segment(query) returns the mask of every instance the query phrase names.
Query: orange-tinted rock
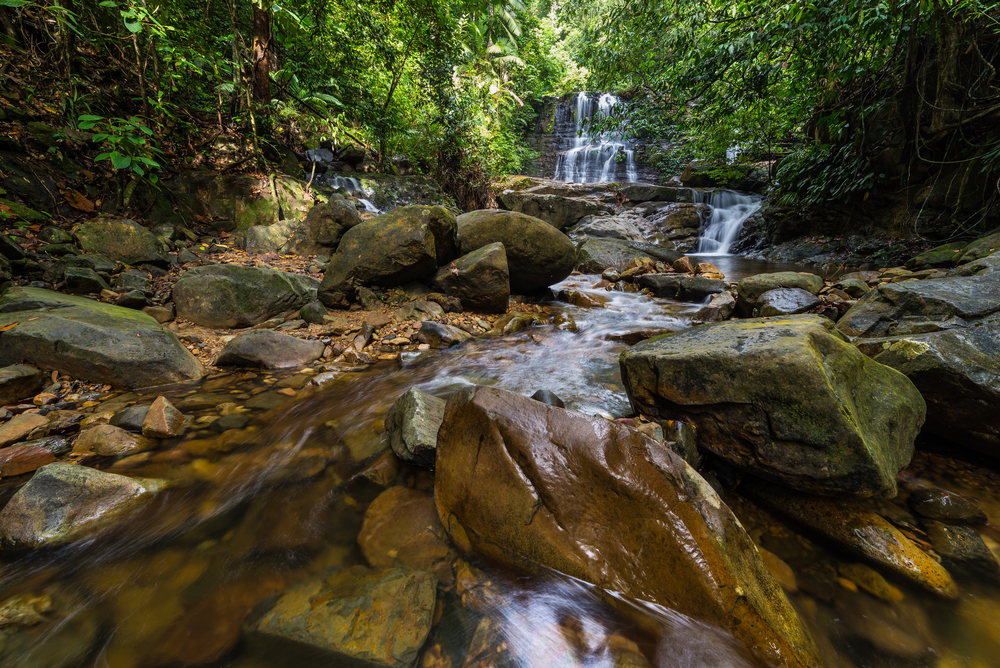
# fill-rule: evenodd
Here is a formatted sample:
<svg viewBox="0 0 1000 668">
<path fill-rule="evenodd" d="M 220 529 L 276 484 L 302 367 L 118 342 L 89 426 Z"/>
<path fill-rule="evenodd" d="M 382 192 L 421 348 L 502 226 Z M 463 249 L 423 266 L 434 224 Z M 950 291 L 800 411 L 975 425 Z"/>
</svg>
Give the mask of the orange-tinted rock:
<svg viewBox="0 0 1000 668">
<path fill-rule="evenodd" d="M 699 264 L 695 267 L 695 271 L 698 275 L 717 280 L 723 280 L 725 276 L 714 263 L 704 262 Z"/>
<path fill-rule="evenodd" d="M 434 500 L 430 495 L 404 487 L 392 487 L 381 494 L 373 501 L 366 512 L 358 540 L 362 552 L 370 565 L 377 568 L 407 567 L 434 573 L 443 585 L 449 586 L 455 581 L 451 566 L 456 556 L 452 549 L 446 533 L 438 518 Z"/>
<path fill-rule="evenodd" d="M 4 424 L 0 425 L 0 448 L 10 445 L 24 439 L 35 429 L 46 425 L 49 421 L 47 417 L 34 413 L 23 413 L 16 416 Z"/>
<path fill-rule="evenodd" d="M 781 589 L 764 566 L 750 538 L 728 508 L 702 478 L 673 452 L 623 425 L 541 404 L 521 395 L 480 386 L 461 391 L 450 399 L 439 437 L 436 482 L 438 513 L 457 546 L 517 567 L 545 566 L 635 599 L 656 602 L 707 623 L 725 627 L 751 651 L 774 666 L 801 667 L 823 665 L 807 633 Z"/>
<path fill-rule="evenodd" d="M 51 451 L 46 448 L 36 445 L 23 445 L 0 449 L 0 477 L 14 476 L 33 471 L 57 460 Z"/>
<path fill-rule="evenodd" d="M 142 432 L 144 436 L 151 438 L 167 438 L 179 435 L 184 431 L 185 423 L 184 415 L 164 397 L 160 396 L 155 399 L 148 411 L 142 425 Z"/>
<path fill-rule="evenodd" d="M 690 259 L 686 256 L 683 256 L 671 264 L 672 267 L 676 272 L 681 273 L 691 274 L 695 273 L 695 269 Z"/>
</svg>

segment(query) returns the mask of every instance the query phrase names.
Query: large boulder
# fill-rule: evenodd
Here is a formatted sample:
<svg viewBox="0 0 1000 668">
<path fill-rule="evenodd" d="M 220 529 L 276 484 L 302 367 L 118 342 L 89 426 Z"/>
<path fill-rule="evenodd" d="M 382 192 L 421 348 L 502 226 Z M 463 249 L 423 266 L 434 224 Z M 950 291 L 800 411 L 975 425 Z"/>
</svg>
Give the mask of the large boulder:
<svg viewBox="0 0 1000 668">
<path fill-rule="evenodd" d="M 621 194 L 632 203 L 659 202 L 692 203 L 696 201 L 698 193 L 691 188 L 672 186 L 662 186 L 646 184 L 630 184 L 621 188 Z"/>
<path fill-rule="evenodd" d="M 814 295 L 819 293 L 824 284 L 823 279 L 815 274 L 795 272 L 778 272 L 754 275 L 740 280 L 737 285 L 738 301 L 738 308 L 746 315 L 751 315 L 756 307 L 759 299 L 766 292 L 781 288 L 800 288 Z"/>
<path fill-rule="evenodd" d="M 506 313 L 510 294 L 510 279 L 506 254 L 502 243 L 494 243 L 475 250 L 440 268 L 430 284 L 435 290 L 460 298 L 464 310 L 476 310 L 497 313 Z"/>
<path fill-rule="evenodd" d="M 358 286 L 389 286 L 424 280 L 433 274 L 439 266 L 448 262 L 457 255 L 457 223 L 453 214 L 442 206 L 408 206 L 377 216 L 351 228 L 345 233 L 324 275 L 319 291 L 320 300 L 331 307 L 353 297 Z"/>
<path fill-rule="evenodd" d="M 435 487 L 439 516 L 458 548 L 520 568 L 547 567 L 594 584 L 602 589 L 662 605 L 728 631 L 768 664 L 802 667 L 822 664 L 796 613 L 764 565 L 754 545 L 736 518 L 703 478 L 669 449 L 624 425 L 550 406 L 523 396 L 495 388 L 479 387 L 461 390 L 449 400 L 439 436 Z"/>
<path fill-rule="evenodd" d="M 564 234 L 538 218 L 513 212 L 494 210 L 478 210 L 458 216 L 458 228 L 462 254 L 466 254 L 487 245 L 499 242 L 504 245 L 510 276 L 511 290 L 518 292 L 531 292 L 543 289 L 566 278 L 572 271 L 575 264 L 576 250 L 571 240 Z"/>
<path fill-rule="evenodd" d="M 318 651 L 335 659 L 331 665 L 402 668 L 412 666 L 429 633 L 433 622 L 436 598 L 436 578 L 428 573 L 397 568 L 371 569 L 361 566 L 354 566 L 348 569 L 322 573 L 306 580 L 287 590 L 247 629 L 256 655 L 262 655 L 277 663 L 286 665 Z"/>
<path fill-rule="evenodd" d="M 172 331 L 161 326 L 155 319 L 140 311 L 119 307 L 80 297 L 65 295 L 38 288 L 9 288 L 0 298 L 0 364 L 15 364 L 23 360 L 45 369 L 55 369 L 79 379 L 110 384 L 117 387 L 139 388 L 197 379 L 205 375 L 205 370 L 195 357 L 183 346 Z"/>
<path fill-rule="evenodd" d="M 132 220 L 110 216 L 100 216 L 93 220 L 73 226 L 72 232 L 80 246 L 86 253 L 98 254 L 114 260 L 133 265 L 148 263 L 168 265 L 169 259 L 159 239 L 149 230 Z"/>
<path fill-rule="evenodd" d="M 924 421 L 925 404 L 916 388 L 903 374 L 871 360 L 831 331 L 834 323 L 820 316 L 800 315 L 761 320 L 730 321 L 693 328 L 640 343 L 621 354 L 621 373 L 636 412 L 661 420 L 676 420 L 697 425 L 699 445 L 743 468 L 790 487 L 820 494 L 865 497 L 893 497 L 896 493 L 896 475 L 911 459 L 914 440 Z"/>
<path fill-rule="evenodd" d="M 325 349 L 322 341 L 313 341 L 301 339 L 279 332 L 264 329 L 242 332 L 227 343 L 219 355 L 215 365 L 222 367 L 229 366 L 271 368 L 288 368 L 303 365 L 320 357 Z"/>
<path fill-rule="evenodd" d="M 40 468 L 28 482 L 19 489 L 0 513 L 0 547 L 7 550 L 20 550 L 61 545 L 74 541 L 104 527 L 148 500 L 152 494 L 165 486 L 163 481 L 140 479 L 102 472 L 88 467 L 57 462 Z"/>
<path fill-rule="evenodd" d="M 674 299 L 680 301 L 701 302 L 715 294 L 720 294 L 727 291 L 727 285 L 722 281 L 699 276 L 684 274 L 643 274 L 638 281 L 640 285 L 651 289 L 656 297 Z"/>
<path fill-rule="evenodd" d="M 605 269 L 611 267 L 621 270 L 626 269 L 633 260 L 645 257 L 649 257 L 670 264 L 684 255 L 677 251 L 654 247 L 647 244 L 632 243 L 614 239 L 586 239 L 577 247 L 576 264 L 576 270 L 585 273 L 601 273 Z"/>
<path fill-rule="evenodd" d="M 251 327 L 281 313 L 299 308 L 315 298 L 318 281 L 309 276 L 260 267 L 246 267 L 235 265 L 209 265 L 188 270 L 182 275 L 173 288 L 173 297 L 177 316 L 202 326 L 222 328 Z"/>
<path fill-rule="evenodd" d="M 526 192 L 506 191 L 498 197 L 498 202 L 503 209 L 541 219 L 560 230 L 573 226 L 585 216 L 597 216 L 613 213 L 615 207 L 590 199 L 570 198 L 557 195 Z"/>
<path fill-rule="evenodd" d="M 362 223 L 362 219 L 352 201 L 348 200 L 340 194 L 335 193 L 324 203 L 317 204 L 311 208 L 297 228 L 287 248 L 290 252 L 300 255 L 313 255 L 329 253 L 337 247 L 346 231 Z"/>
<path fill-rule="evenodd" d="M 644 232 L 648 227 L 648 222 L 640 216 L 630 213 L 625 213 L 620 215 L 608 216 L 588 216 L 582 219 L 566 232 L 571 239 L 579 241 L 588 238 L 615 239 L 625 241 L 645 242 L 648 237 Z"/>
<path fill-rule="evenodd" d="M 794 288 L 779 288 L 765 292 L 759 297 L 755 306 L 753 316 L 758 317 L 768 317 L 782 315 L 791 315 L 803 313 L 820 305 L 823 301 L 806 289 Z"/>
</svg>

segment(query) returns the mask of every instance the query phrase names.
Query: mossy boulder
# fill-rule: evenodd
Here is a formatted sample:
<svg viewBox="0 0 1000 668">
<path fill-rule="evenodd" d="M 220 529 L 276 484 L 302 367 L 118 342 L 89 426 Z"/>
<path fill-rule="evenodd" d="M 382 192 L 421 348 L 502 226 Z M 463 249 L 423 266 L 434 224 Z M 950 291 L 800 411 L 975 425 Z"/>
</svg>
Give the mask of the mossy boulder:
<svg viewBox="0 0 1000 668">
<path fill-rule="evenodd" d="M 535 217 L 509 211 L 491 210 L 478 210 L 458 216 L 458 229 L 462 255 L 487 245 L 499 242 L 503 244 L 506 253 L 512 291 L 520 293 L 538 291 L 563 280 L 571 273 L 576 263 L 576 250 L 572 241 L 564 234 L 547 223 Z"/>
<path fill-rule="evenodd" d="M 959 262 L 963 264 L 977 260 L 988 256 L 1000 250 L 1000 233 L 995 233 L 970 242 L 962 254 Z"/>
<path fill-rule="evenodd" d="M 586 216 L 612 214 L 615 207 L 593 200 L 564 197 L 558 195 L 508 191 L 498 196 L 498 202 L 503 209 L 532 216 L 548 223 L 557 229 L 563 230 L 574 225 Z"/>
<path fill-rule="evenodd" d="M 100 216 L 93 220 L 73 226 L 72 233 L 85 253 L 93 253 L 128 264 L 136 265 L 144 263 L 169 265 L 169 259 L 163 248 L 162 244 L 152 232 L 134 221 L 124 218 L 109 216 Z"/>
<path fill-rule="evenodd" d="M 173 295 L 177 317 L 208 327 L 245 327 L 255 325 L 283 312 L 299 308 L 314 299 L 318 281 L 308 276 L 259 267 L 245 267 L 233 265 L 208 265 L 186 271 L 173 287 Z"/>
<path fill-rule="evenodd" d="M 822 664 L 801 621 L 762 561 L 755 546 L 731 511 L 697 472 L 672 451 L 628 426 L 547 405 L 516 393 L 488 387 L 463 388 L 449 399 L 438 438 L 434 491 L 440 518 L 458 548 L 517 568 L 552 569 L 610 591 L 670 608 L 704 623 L 725 629 L 767 665 L 805 668 Z"/>
<path fill-rule="evenodd" d="M 910 380 L 897 371 L 873 361 L 831 331 L 834 323 L 820 316 L 801 315 L 710 324 L 662 336 L 631 347 L 621 354 L 622 377 L 636 412 L 660 420 L 677 420 L 698 426 L 698 444 L 742 468 L 792 488 L 820 494 L 865 497 L 893 497 L 896 493 L 896 475 L 912 458 L 914 440 L 925 418 L 925 402 Z"/>
<path fill-rule="evenodd" d="M 204 368 L 179 341 L 174 333 L 143 312 L 111 305 L 81 297 L 65 295 L 42 289 L 14 287 L 0 295 L 0 365 L 15 364 L 23 360 L 45 369 L 56 369 L 78 379 L 111 384 L 116 387 L 139 388 L 197 379 L 205 374 Z"/>
<path fill-rule="evenodd" d="M 914 271 L 927 268 L 938 267 L 951 267 L 957 265 L 969 243 L 967 242 L 952 242 L 923 252 L 912 258 L 905 263 L 906 268 Z"/>
<path fill-rule="evenodd" d="M 433 278 L 431 285 L 434 289 L 460 299 L 464 309 L 500 313 L 506 312 L 510 295 L 510 280 L 507 260 L 503 244 L 497 243 L 482 247 L 467 254 L 442 267 Z"/>
<path fill-rule="evenodd" d="M 330 306 L 340 304 L 345 299 L 353 299 L 357 288 L 364 286 L 393 286 L 426 279 L 436 271 L 437 267 L 450 261 L 457 253 L 457 223 L 454 215 L 442 206 L 408 206 L 377 216 L 351 228 L 345 232 L 336 252 L 332 257 L 319 288 L 320 301 Z"/>
<path fill-rule="evenodd" d="M 362 219 L 353 202 L 336 193 L 330 196 L 327 202 L 314 205 L 304 217 L 301 223 L 297 225 L 287 247 L 287 251 L 301 255 L 309 255 L 326 254 L 336 249 L 346 231 L 361 223 Z"/>
</svg>

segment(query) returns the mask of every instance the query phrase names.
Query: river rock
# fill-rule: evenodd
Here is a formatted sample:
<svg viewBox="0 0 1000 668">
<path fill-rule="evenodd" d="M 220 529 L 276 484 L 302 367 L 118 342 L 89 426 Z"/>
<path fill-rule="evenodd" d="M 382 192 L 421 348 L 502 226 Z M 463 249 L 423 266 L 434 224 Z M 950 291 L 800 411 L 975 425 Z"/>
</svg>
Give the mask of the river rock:
<svg viewBox="0 0 1000 668">
<path fill-rule="evenodd" d="M 606 215 L 614 212 L 614 207 L 594 200 L 564 197 L 557 195 L 520 191 L 522 192 L 509 191 L 501 194 L 497 199 L 501 207 L 506 210 L 527 215 L 543 220 L 557 229 L 562 230 L 574 225 L 586 216 Z"/>
<path fill-rule="evenodd" d="M 984 258 L 1000 250 L 1000 233 L 995 233 L 980 238 L 968 244 L 961 256 L 959 263 L 967 263 Z"/>
<path fill-rule="evenodd" d="M 186 419 L 182 413 L 176 408 L 164 396 L 159 396 L 153 402 L 149 408 L 143 421 L 141 430 L 143 435 L 148 438 L 168 438 L 180 435 L 184 431 Z"/>
<path fill-rule="evenodd" d="M 754 317 L 770 317 L 782 315 L 791 315 L 803 313 L 821 304 L 822 300 L 810 292 L 799 288 L 779 288 L 762 293 L 758 299 L 753 313 Z"/>
<path fill-rule="evenodd" d="M 665 186 L 645 184 L 630 184 L 621 188 L 621 192 L 631 203 L 655 202 L 691 203 L 695 201 L 695 191 L 690 188 L 671 186 Z"/>
<path fill-rule="evenodd" d="M 13 403 L 17 401 L 34 395 L 41 391 L 47 383 L 46 375 L 34 367 L 19 364 L 15 364 L 0 369 L 0 406 Z"/>
<path fill-rule="evenodd" d="M 73 294 L 100 294 L 102 290 L 110 289 L 108 283 L 92 269 L 68 267 L 64 271 L 64 284 L 63 289 L 66 293 Z"/>
<path fill-rule="evenodd" d="M 736 320 L 688 329 L 638 344 L 625 351 L 620 359 L 623 380 L 634 408 L 642 415 L 689 422 L 698 426 L 699 444 L 739 467 L 794 488 L 820 494 L 893 497 L 896 493 L 896 474 L 910 462 L 915 438 L 924 420 L 925 403 L 913 385 L 904 375 L 870 360 L 832 332 L 833 323 L 820 316 L 801 315 L 761 320 Z"/>
<path fill-rule="evenodd" d="M 391 407 L 385 419 L 385 427 L 392 450 L 401 459 L 430 470 L 434 469 L 437 444 L 437 434 L 444 415 L 445 401 L 414 388 L 410 388 Z"/>
<path fill-rule="evenodd" d="M 644 220 L 639 216 L 631 213 L 614 216 L 588 216 L 582 219 L 567 232 L 572 240 L 582 240 L 588 238 L 596 238 L 615 239 L 624 241 L 645 242 L 646 238 L 639 223 Z"/>
<path fill-rule="evenodd" d="M 964 526 L 954 526 L 935 521 L 925 521 L 923 525 L 929 539 L 935 550 L 941 558 L 944 565 L 961 574 L 983 578 L 1000 585 L 1000 564 L 975 530 Z"/>
<path fill-rule="evenodd" d="M 296 338 L 290 335 L 270 330 L 255 330 L 241 333 L 228 342 L 220 353 L 216 362 L 216 366 L 229 366 L 275 368 L 288 368 L 304 365 L 322 356 L 325 345 L 320 341 L 310 341 Z"/>
<path fill-rule="evenodd" d="M 0 513 L 0 547 L 6 550 L 18 550 L 61 545 L 74 541 L 103 527 L 149 500 L 152 494 L 166 486 L 162 480 L 135 479 L 120 475 L 101 472 L 85 466 L 56 462 L 38 469 L 30 480 L 17 491 Z"/>
<path fill-rule="evenodd" d="M 962 496 L 938 488 L 924 488 L 916 491 L 911 494 L 908 500 L 910 507 L 916 514 L 929 519 L 942 521 L 951 524 L 982 524 L 988 521 L 986 514 L 972 501 Z"/>
<path fill-rule="evenodd" d="M 444 317 L 445 311 L 438 303 L 427 301 L 417 300 L 404 305 L 391 314 L 391 318 L 397 322 L 430 320 Z"/>
<path fill-rule="evenodd" d="M 102 215 L 93 220 L 76 225 L 72 229 L 72 233 L 85 253 L 96 254 L 131 265 L 147 263 L 169 266 L 170 262 L 162 244 L 152 232 L 133 220 L 118 217 Z"/>
<path fill-rule="evenodd" d="M 15 476 L 34 471 L 41 467 L 56 461 L 56 457 L 50 449 L 40 446 L 40 445 L 25 444 L 0 448 L 0 477 Z"/>
<path fill-rule="evenodd" d="M 417 341 L 429 345 L 433 348 L 447 348 L 462 342 L 471 338 L 471 334 L 456 327 L 427 320 L 421 322 L 421 328 L 416 332 L 415 337 Z"/>
<path fill-rule="evenodd" d="M 441 206 L 406 206 L 373 218 L 353 227 L 345 233 L 325 272 L 319 291 L 319 299 L 328 306 L 336 306 L 346 299 L 353 299 L 359 286 L 392 286 L 425 279 L 433 275 L 437 267 L 448 262 L 457 255 L 457 223 L 453 214 Z"/>
<path fill-rule="evenodd" d="M 464 309 L 498 313 L 506 313 L 510 294 L 510 278 L 505 250 L 502 243 L 494 243 L 475 250 L 440 268 L 430 284 L 433 289 L 459 298 Z"/>
<path fill-rule="evenodd" d="M 744 482 L 739 489 L 772 509 L 806 526 L 886 571 L 911 581 L 929 591 L 947 598 L 957 598 L 958 590 L 952 578 L 942 566 L 908 539 L 883 517 L 858 503 L 815 497 L 782 489 L 762 482 Z"/>
<path fill-rule="evenodd" d="M 679 301 L 694 302 L 702 302 L 713 295 L 721 294 L 727 291 L 727 285 L 722 281 L 703 277 L 684 274 L 644 274 L 639 279 L 639 286 L 650 288 L 656 297 L 674 299 Z"/>
<path fill-rule="evenodd" d="M 177 316 L 203 326 L 219 328 L 235 328 L 256 325 L 284 312 L 297 309 L 315 298 L 318 281 L 310 276 L 260 267 L 246 267 L 235 265 L 209 265 L 190 269 L 183 273 L 173 288 L 173 296 Z"/>
<path fill-rule="evenodd" d="M 780 288 L 799 288 L 815 295 L 823 288 L 824 283 L 822 278 L 814 274 L 794 272 L 778 272 L 761 274 L 742 279 L 737 283 L 738 306 L 744 314 L 749 315 L 753 313 L 760 296 L 769 291 Z"/>
<path fill-rule="evenodd" d="M 465 254 L 494 243 L 502 243 L 505 249 L 510 277 L 511 290 L 520 293 L 540 290 L 564 279 L 572 272 L 576 259 L 576 248 L 567 236 L 542 220 L 526 215 L 507 211 L 491 210 L 480 210 L 461 215 L 457 218 L 461 252 Z"/>
<path fill-rule="evenodd" d="M 679 259 L 683 254 L 679 252 L 654 246 L 650 244 L 643 244 L 612 239 L 587 239 L 580 243 L 577 249 L 576 270 L 585 273 L 602 273 L 607 267 L 612 267 L 621 271 L 627 268 L 634 260 L 649 257 L 670 264 Z"/>
<path fill-rule="evenodd" d="M 312 255 L 327 254 L 336 249 L 346 231 L 363 222 L 361 217 L 353 203 L 338 193 L 333 193 L 327 202 L 314 205 L 309 211 L 296 230 L 288 248 L 290 252 L 300 255 Z"/>
<path fill-rule="evenodd" d="M 135 436 L 122 428 L 108 424 L 101 424 L 86 429 L 81 432 L 73 447 L 73 452 L 84 453 L 91 453 L 108 457 L 134 454 L 145 451 L 150 449 L 152 444 L 144 439 Z"/>
<path fill-rule="evenodd" d="M 434 576 L 424 572 L 394 568 L 376 569 L 355 566 L 345 570 L 321 573 L 285 591 L 277 600 L 248 630 L 254 643 L 267 649 L 271 646 L 276 658 L 289 659 L 288 650 L 297 648 L 327 653 L 336 661 L 336 665 L 401 668 L 412 666 L 432 627 L 436 597 Z"/>
<path fill-rule="evenodd" d="M 449 586 L 455 581 L 451 566 L 456 556 L 450 545 L 447 535 L 438 517 L 433 496 L 410 488 L 395 486 L 381 493 L 368 507 L 358 537 L 358 544 L 368 564 L 375 568 L 399 567 L 416 569 L 434 574 L 442 585 Z"/>
<path fill-rule="evenodd" d="M 693 319 L 699 322 L 719 322 L 727 320 L 732 316 L 736 306 L 736 300 L 729 291 L 725 291 L 712 296 L 708 304 L 701 308 L 694 314 Z"/>
<path fill-rule="evenodd" d="M 911 271 L 934 267 L 952 267 L 958 263 L 969 242 L 951 242 L 923 252 L 907 261 L 904 266 Z"/>
<path fill-rule="evenodd" d="M 48 418 L 37 413 L 23 413 L 16 416 L 5 423 L 0 424 L 0 449 L 22 440 L 28 436 L 32 431 L 45 425 L 49 422 Z"/>
<path fill-rule="evenodd" d="M 9 288 L 0 298 L 0 330 L 15 325 L 0 334 L 0 364 L 11 364 L 26 360 L 44 369 L 56 369 L 74 378 L 110 384 L 117 387 L 139 388 L 197 379 L 206 373 L 201 364 L 180 342 L 174 333 L 144 313 L 74 296 L 64 295 L 39 288 Z"/>
<path fill-rule="evenodd" d="M 552 406 L 560 408 L 565 408 L 565 403 L 560 397 L 550 390 L 544 389 L 539 389 L 530 397 L 534 400 Z"/>
<path fill-rule="evenodd" d="M 785 666 L 815 666 L 821 663 L 797 615 L 762 562 L 749 536 L 711 487 L 677 455 L 623 424 L 549 406 L 515 393 L 488 387 L 462 389 L 449 400 L 439 436 L 435 487 L 439 516 L 458 548 L 523 569 L 538 564 L 629 597 L 650 601 L 727 630 L 764 661 Z"/>
<path fill-rule="evenodd" d="M 131 432 L 141 432 L 143 422 L 149 410 L 149 406 L 141 405 L 127 407 L 115 413 L 112 417 L 109 422 L 112 426 L 116 426 Z"/>
</svg>

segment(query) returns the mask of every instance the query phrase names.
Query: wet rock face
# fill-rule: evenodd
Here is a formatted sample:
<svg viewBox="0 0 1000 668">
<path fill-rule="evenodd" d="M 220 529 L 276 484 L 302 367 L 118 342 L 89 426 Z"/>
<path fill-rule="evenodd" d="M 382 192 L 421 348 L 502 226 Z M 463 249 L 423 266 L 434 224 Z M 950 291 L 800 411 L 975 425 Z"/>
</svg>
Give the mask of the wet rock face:
<svg viewBox="0 0 1000 668">
<path fill-rule="evenodd" d="M 699 302 L 726 291 L 727 287 L 723 281 L 698 276 L 674 274 L 645 274 L 640 277 L 639 282 L 641 286 L 650 288 L 657 297 L 673 299 L 680 301 Z"/>
<path fill-rule="evenodd" d="M 284 592 L 273 606 L 248 628 L 254 643 L 266 653 L 288 657 L 288 650 L 316 650 L 334 656 L 341 665 L 404 668 L 412 665 L 431 628 L 436 597 L 434 576 L 423 572 L 390 568 L 377 570 L 356 566 L 345 570 L 320 574 Z"/>
<path fill-rule="evenodd" d="M 7 550 L 19 550 L 60 545 L 76 540 L 106 525 L 122 515 L 144 503 L 163 485 L 160 481 L 135 479 L 120 475 L 105 473 L 87 467 L 56 462 L 40 468 L 34 475 L 12 498 L 0 513 L 0 547 Z"/>
<path fill-rule="evenodd" d="M 173 295 L 177 316 L 203 326 L 221 328 L 245 327 L 255 325 L 285 311 L 297 309 L 315 298 L 318 282 L 312 277 L 258 267 L 245 267 L 233 265 L 210 265 L 189 270 L 182 275 L 173 288 Z"/>
<path fill-rule="evenodd" d="M 83 298 L 64 295 L 38 288 L 10 288 L 0 298 L 0 328 L 17 323 L 15 327 L 0 333 L 0 364 L 12 364 L 25 360 L 47 369 L 55 369 L 74 377 L 121 387 L 138 388 L 196 379 L 204 375 L 204 369 L 195 357 L 180 343 L 175 334 L 144 313 Z"/>
<path fill-rule="evenodd" d="M 217 367 L 232 366 L 274 368 L 288 368 L 302 365 L 321 357 L 325 345 L 320 341 L 309 341 L 271 330 L 255 330 L 239 334 L 226 344 L 216 362 Z"/>
<path fill-rule="evenodd" d="M 460 298 L 463 308 L 496 313 L 506 313 L 510 294 L 510 278 L 505 250 L 502 243 L 493 243 L 473 251 L 440 268 L 430 284 L 433 289 Z"/>
<path fill-rule="evenodd" d="M 765 292 L 759 297 L 754 312 L 754 317 L 770 317 L 782 315 L 791 315 L 803 313 L 823 303 L 820 299 L 808 291 L 800 288 L 780 288 Z"/>
<path fill-rule="evenodd" d="M 437 434 L 444 416 L 445 401 L 414 388 L 410 388 L 391 407 L 386 417 L 385 426 L 393 452 L 401 459 L 430 470 L 434 470 L 437 442 Z"/>
<path fill-rule="evenodd" d="M 821 663 L 805 631 L 785 597 L 761 561 L 752 542 L 727 507 L 697 473 L 672 452 L 626 426 L 548 406 L 521 395 L 492 388 L 480 387 L 461 391 L 450 399 L 439 435 L 435 489 L 440 518 L 460 550 L 475 552 L 522 569 L 540 564 L 634 598 L 656 602 L 732 632 L 750 650 L 769 663 L 782 666 L 815 666 Z"/>
<path fill-rule="evenodd" d="M 777 272 L 775 273 L 760 274 L 742 279 L 737 285 L 738 301 L 738 307 L 746 316 L 753 314 L 758 301 L 763 294 L 769 291 L 781 288 L 798 288 L 815 295 L 822 289 L 824 284 L 822 278 L 814 274 L 794 272 Z"/>
<path fill-rule="evenodd" d="M 453 326 L 438 323 L 431 320 L 426 320 L 422 322 L 421 329 L 417 331 L 415 337 L 419 342 L 430 345 L 433 348 L 447 348 L 462 342 L 471 338 L 471 334 L 464 331 Z"/>
<path fill-rule="evenodd" d="M 457 220 L 462 253 L 468 253 L 487 245 L 499 242 L 504 245 L 510 276 L 511 290 L 518 293 L 537 291 L 563 280 L 572 272 L 576 259 L 576 250 L 570 238 L 539 218 L 513 212 L 493 210 L 481 210 L 460 215 Z"/>
<path fill-rule="evenodd" d="M 335 305 L 345 298 L 352 299 L 357 287 L 398 285 L 425 279 L 433 274 L 439 265 L 446 263 L 457 255 L 457 225 L 455 217 L 444 207 L 408 206 L 378 216 L 353 227 L 345 233 L 325 272 L 319 291 L 320 300 L 327 305 Z"/>
<path fill-rule="evenodd" d="M 823 317 L 802 315 L 762 320 L 731 321 L 693 328 L 641 343 L 623 352 L 619 363 L 628 393 L 636 412 L 661 420 L 679 420 L 697 425 L 699 445 L 740 467 L 790 487 L 819 494 L 893 497 L 896 493 L 896 474 L 909 463 L 913 450 L 913 442 L 924 420 L 925 403 L 911 382 L 900 373 L 872 361 L 831 332 L 832 323 Z"/>
<path fill-rule="evenodd" d="M 649 257 L 663 261 L 669 264 L 678 260 L 683 253 L 637 242 L 630 242 L 616 239 L 594 238 L 588 238 L 580 243 L 577 249 L 576 270 L 585 273 L 600 273 L 610 266 L 620 270 L 626 269 L 634 260 Z"/>
</svg>

